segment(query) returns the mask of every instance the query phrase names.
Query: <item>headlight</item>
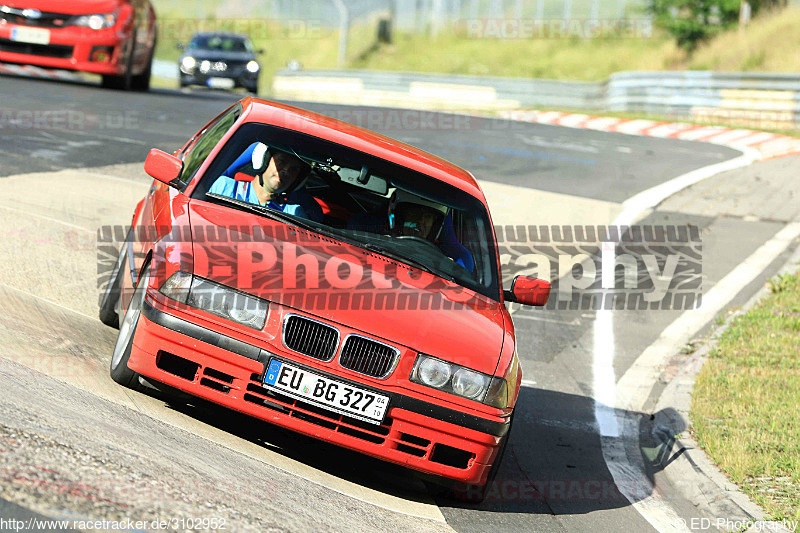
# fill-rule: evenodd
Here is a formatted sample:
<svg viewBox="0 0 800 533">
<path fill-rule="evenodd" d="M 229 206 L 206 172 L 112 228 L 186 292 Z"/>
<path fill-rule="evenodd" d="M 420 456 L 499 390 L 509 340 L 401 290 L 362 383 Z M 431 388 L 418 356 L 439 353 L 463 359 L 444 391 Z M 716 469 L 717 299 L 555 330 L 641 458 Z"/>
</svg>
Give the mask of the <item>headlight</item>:
<svg viewBox="0 0 800 533">
<path fill-rule="evenodd" d="M 100 29 L 113 27 L 116 23 L 117 18 L 116 14 L 110 13 L 108 14 L 95 14 L 78 16 L 71 21 L 72 25 L 88 27 L 95 30 L 100 30 Z"/>
<path fill-rule="evenodd" d="M 500 408 L 507 408 L 505 379 L 493 377 L 467 368 L 424 355 L 419 355 L 410 376 L 411 381 L 417 383 L 453 394 Z"/>
<path fill-rule="evenodd" d="M 266 319 L 268 305 L 267 301 L 242 293 L 234 289 L 178 270 L 159 289 L 161 293 L 172 299 L 203 310 L 221 317 L 258 330 L 263 329 Z"/>
<path fill-rule="evenodd" d="M 186 56 L 182 59 L 181 64 L 182 70 L 187 73 L 194 69 L 196 65 L 196 60 L 190 56 Z"/>
<path fill-rule="evenodd" d="M 255 61 L 250 61 L 246 66 L 246 68 L 249 72 L 254 73 L 258 72 L 260 68 L 258 63 Z"/>
<path fill-rule="evenodd" d="M 452 366 L 445 362 L 434 358 L 421 358 L 418 367 L 417 375 L 421 383 L 434 388 L 440 388 L 448 382 L 452 374 Z"/>
<path fill-rule="evenodd" d="M 457 395 L 472 399 L 478 399 L 481 394 L 485 392 L 488 380 L 486 375 L 465 368 L 461 368 L 454 373 L 452 380 L 452 386 L 453 390 Z"/>
</svg>

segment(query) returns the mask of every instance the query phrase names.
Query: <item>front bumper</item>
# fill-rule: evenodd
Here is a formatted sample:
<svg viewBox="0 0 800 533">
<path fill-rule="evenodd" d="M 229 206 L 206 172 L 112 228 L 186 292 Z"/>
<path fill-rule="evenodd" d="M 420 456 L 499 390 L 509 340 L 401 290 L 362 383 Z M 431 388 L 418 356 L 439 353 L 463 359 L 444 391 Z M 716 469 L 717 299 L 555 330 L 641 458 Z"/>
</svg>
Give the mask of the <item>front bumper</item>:
<svg viewBox="0 0 800 533">
<path fill-rule="evenodd" d="M 90 31 L 86 28 L 72 27 L 48 30 L 50 34 L 49 44 L 33 44 L 14 41 L 11 39 L 13 28 L 29 28 L 27 27 L 8 23 L 0 25 L 0 62 L 4 62 L 34 65 L 48 68 L 72 70 L 105 75 L 123 75 L 126 67 L 123 59 L 125 44 L 123 36 L 113 29 Z M 91 61 L 91 51 L 101 47 L 111 51 L 109 61 Z"/>
<path fill-rule="evenodd" d="M 419 471 L 471 484 L 483 484 L 503 438 L 509 427 L 507 421 L 479 417 L 405 395 L 383 390 L 379 391 L 390 396 L 390 406 L 382 426 L 363 422 L 298 401 L 265 388 L 261 385 L 264 369 L 269 357 L 275 355 L 288 360 L 292 359 L 270 346 L 270 351 L 236 340 L 173 315 L 161 303 L 147 297 L 134 340 L 128 367 L 144 376 L 265 421 L 384 460 L 406 466 Z M 314 368 L 314 372 L 361 387 L 366 385 Z"/>
<path fill-rule="evenodd" d="M 233 84 L 233 88 L 241 87 L 252 91 L 257 87 L 258 79 L 258 72 L 252 73 L 243 68 L 234 71 L 212 72 L 205 74 L 195 71 L 190 74 L 180 71 L 180 82 L 182 86 L 193 85 L 209 86 L 209 79 L 225 79 L 232 80 Z"/>
</svg>

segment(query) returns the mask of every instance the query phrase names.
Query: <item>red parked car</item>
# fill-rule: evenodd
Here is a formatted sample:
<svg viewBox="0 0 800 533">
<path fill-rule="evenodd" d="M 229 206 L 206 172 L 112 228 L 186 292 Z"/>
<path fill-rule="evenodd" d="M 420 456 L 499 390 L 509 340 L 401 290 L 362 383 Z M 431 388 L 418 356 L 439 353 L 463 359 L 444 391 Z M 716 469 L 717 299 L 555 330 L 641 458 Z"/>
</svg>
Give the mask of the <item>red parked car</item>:
<svg viewBox="0 0 800 533">
<path fill-rule="evenodd" d="M 152 149 L 144 168 L 156 180 L 133 214 L 132 228 L 102 298 L 100 316 L 105 323 L 121 328 L 109 371 L 116 382 L 132 388 L 161 383 L 283 427 L 413 469 L 466 484 L 479 500 L 500 463 L 522 377 L 507 301 L 544 306 L 551 289 L 547 281 L 517 275 L 508 291 L 502 291 L 497 241 L 483 193 L 471 173 L 423 151 L 369 131 L 312 112 L 247 97 L 215 118 L 173 155 Z"/>
<path fill-rule="evenodd" d="M 156 19 L 154 9 L 148 0 L 76 0 L 68 2 L 52 0 L 0 0 L 0 62 L 16 63 L 101 74 L 104 87 L 128 90 L 148 90 L 150 83 L 151 69 L 156 39 Z"/>
</svg>

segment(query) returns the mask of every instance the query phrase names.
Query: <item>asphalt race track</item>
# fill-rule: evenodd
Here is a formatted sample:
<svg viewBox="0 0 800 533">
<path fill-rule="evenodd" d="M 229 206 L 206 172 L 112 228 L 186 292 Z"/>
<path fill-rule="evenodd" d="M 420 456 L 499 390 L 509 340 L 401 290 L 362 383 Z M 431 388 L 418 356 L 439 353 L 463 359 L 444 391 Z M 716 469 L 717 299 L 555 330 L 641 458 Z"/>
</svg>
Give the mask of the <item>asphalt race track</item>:
<svg viewBox="0 0 800 533">
<path fill-rule="evenodd" d="M 509 449 L 498 477 L 498 489 L 478 507 L 446 499 L 433 485 L 407 471 L 199 402 L 133 392 L 114 385 L 106 372 L 117 333 L 97 320 L 98 299 L 96 229 L 103 224 L 129 224 L 132 209 L 150 185 L 141 165 L 151 146 L 173 152 L 210 119 L 239 97 L 221 92 L 154 90 L 146 94 L 110 92 L 86 83 L 2 77 L 0 87 L 0 248 L 0 515 L 24 518 L 35 516 L 150 521 L 160 519 L 224 519 L 230 531 L 331 530 L 356 531 L 632 531 L 666 530 L 663 523 L 654 524 L 621 491 L 613 462 L 627 462 L 632 458 L 609 458 L 608 435 L 601 435 L 596 419 L 594 312 L 576 310 L 514 311 L 518 345 L 525 378 Z M 366 126 L 444 157 L 472 171 L 486 190 L 495 224 L 610 224 L 623 209 L 622 202 L 642 191 L 696 169 L 738 158 L 736 150 L 692 142 L 641 137 L 487 119 L 417 114 L 404 126 L 394 111 L 311 104 L 297 105 Z M 702 231 L 704 292 L 712 287 L 788 222 L 682 212 L 676 208 L 645 213 L 644 223 L 697 225 Z M 646 450 L 657 449 L 651 411 L 622 413 L 638 430 L 618 437 L 623 449 L 639 451 L 633 471 L 657 490 L 639 497 L 656 499 L 686 521 L 696 515 L 693 506 L 675 491 Z M 613 375 L 618 381 L 682 311 L 618 311 L 613 317 Z M 745 302 L 785 258 L 784 252 L 763 272 L 743 286 L 729 305 Z"/>
</svg>

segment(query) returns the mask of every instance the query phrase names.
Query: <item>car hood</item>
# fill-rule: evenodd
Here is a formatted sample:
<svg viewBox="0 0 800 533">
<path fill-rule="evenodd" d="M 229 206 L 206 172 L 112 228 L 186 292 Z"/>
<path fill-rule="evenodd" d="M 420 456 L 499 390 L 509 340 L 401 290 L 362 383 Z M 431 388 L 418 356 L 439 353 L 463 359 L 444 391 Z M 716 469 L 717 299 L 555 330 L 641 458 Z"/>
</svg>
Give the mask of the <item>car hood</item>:
<svg viewBox="0 0 800 533">
<path fill-rule="evenodd" d="M 495 372 L 504 337 L 504 305 L 460 286 L 430 275 L 423 275 L 396 262 L 356 246 L 300 229 L 257 215 L 205 202 L 191 202 L 190 215 L 192 229 L 194 273 L 271 301 L 422 352 L 490 374 Z M 366 295 L 372 295 L 372 304 L 364 305 Z M 361 304 L 353 308 L 355 295 L 359 296 Z M 319 275 L 310 274 L 316 269 Z"/>
<path fill-rule="evenodd" d="M 23 9 L 35 9 L 44 12 L 62 13 L 74 15 L 87 14 L 97 14 L 110 13 L 116 10 L 123 2 L 120 0 L 75 0 L 68 2 L 49 0 L 0 0 L 0 5 L 5 5 L 16 8 Z"/>
<path fill-rule="evenodd" d="M 184 56 L 190 56 L 198 60 L 221 61 L 245 61 L 254 60 L 255 58 L 254 54 L 247 52 L 235 52 L 213 51 L 197 49 L 184 52 Z"/>
</svg>

